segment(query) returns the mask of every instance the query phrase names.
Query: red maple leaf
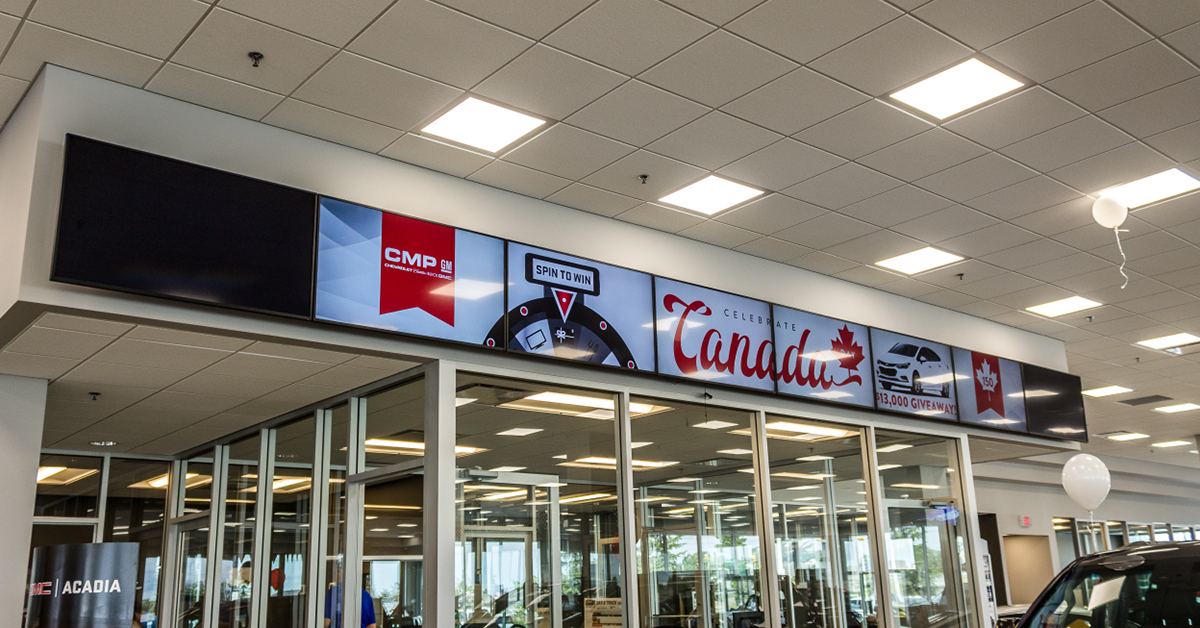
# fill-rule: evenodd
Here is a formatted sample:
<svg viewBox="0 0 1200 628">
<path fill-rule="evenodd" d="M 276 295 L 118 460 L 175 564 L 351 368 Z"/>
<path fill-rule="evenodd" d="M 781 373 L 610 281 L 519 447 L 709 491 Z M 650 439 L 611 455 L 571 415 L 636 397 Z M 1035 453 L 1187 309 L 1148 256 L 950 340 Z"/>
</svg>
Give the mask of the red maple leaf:
<svg viewBox="0 0 1200 628">
<path fill-rule="evenodd" d="M 842 357 L 838 358 L 840 365 L 848 370 L 856 371 L 860 362 L 864 359 L 863 350 L 861 346 L 854 341 L 854 333 L 848 329 L 847 325 L 838 331 L 838 338 L 831 341 L 831 347 L 833 351 L 839 353 Z"/>
</svg>

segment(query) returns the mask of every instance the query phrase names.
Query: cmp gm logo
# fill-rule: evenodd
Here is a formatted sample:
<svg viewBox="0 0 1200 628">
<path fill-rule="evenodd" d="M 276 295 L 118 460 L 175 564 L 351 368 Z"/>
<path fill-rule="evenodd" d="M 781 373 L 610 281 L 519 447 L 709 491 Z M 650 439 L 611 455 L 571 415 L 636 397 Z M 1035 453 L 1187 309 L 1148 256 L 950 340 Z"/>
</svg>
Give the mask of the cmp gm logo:
<svg viewBox="0 0 1200 628">
<path fill-rule="evenodd" d="M 420 309 L 453 327 L 455 320 L 455 229 L 385 212 L 382 216 L 382 249 L 380 276 L 379 315 L 414 308 Z"/>
</svg>

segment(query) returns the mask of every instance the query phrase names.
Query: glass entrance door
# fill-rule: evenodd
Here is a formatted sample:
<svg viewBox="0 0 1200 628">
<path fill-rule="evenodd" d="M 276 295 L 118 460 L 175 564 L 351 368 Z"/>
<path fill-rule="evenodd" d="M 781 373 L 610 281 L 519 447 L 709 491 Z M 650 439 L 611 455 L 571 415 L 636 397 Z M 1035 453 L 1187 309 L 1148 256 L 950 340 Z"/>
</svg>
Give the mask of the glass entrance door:
<svg viewBox="0 0 1200 628">
<path fill-rule="evenodd" d="M 175 581 L 178 587 L 176 594 L 175 611 L 176 617 L 172 618 L 174 628 L 198 628 L 204 624 L 209 535 L 208 520 L 206 519 L 180 524 L 175 531 L 177 537 L 178 559 L 175 567 Z"/>
</svg>

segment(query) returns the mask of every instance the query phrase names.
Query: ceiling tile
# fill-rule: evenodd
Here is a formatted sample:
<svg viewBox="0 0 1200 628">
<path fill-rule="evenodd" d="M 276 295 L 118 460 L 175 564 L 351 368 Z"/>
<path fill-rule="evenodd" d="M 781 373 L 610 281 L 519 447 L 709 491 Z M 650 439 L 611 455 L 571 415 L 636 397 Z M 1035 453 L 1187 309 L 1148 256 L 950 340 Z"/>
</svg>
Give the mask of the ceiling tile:
<svg viewBox="0 0 1200 628">
<path fill-rule="evenodd" d="M 765 235 L 772 234 L 805 221 L 827 213 L 825 209 L 779 194 L 770 194 L 760 199 L 719 215 L 715 220 Z"/>
<path fill-rule="evenodd" d="M 290 98 L 283 101 L 263 119 L 265 123 L 369 152 L 376 153 L 401 137 L 402 132 L 379 124 Z"/>
<path fill-rule="evenodd" d="M 960 307 L 978 300 L 974 297 L 950 290 L 943 290 L 943 291 L 927 294 L 916 298 L 919 300 L 937 306 L 947 308 L 953 308 Z"/>
<path fill-rule="evenodd" d="M 1091 63 L 1133 47 L 1150 39 L 1147 34 L 1103 2 L 1092 2 L 985 50 L 987 54 L 1020 73 L 1038 82 L 1045 82 Z"/>
<path fill-rule="evenodd" d="M 770 0 L 728 25 L 729 30 L 752 40 L 800 63 L 807 63 L 886 23 L 900 15 L 898 10 L 879 0 L 818 0 L 806 2 L 796 2 L 789 0 Z"/>
<path fill-rule="evenodd" d="M 19 103 L 28 89 L 30 82 L 5 76 L 0 76 L 0 118 L 6 119 Z"/>
<path fill-rule="evenodd" d="M 1108 260 L 1116 265 L 1122 261 L 1120 250 L 1124 251 L 1126 258 L 1131 262 L 1147 258 L 1178 249 L 1190 250 L 1189 257 L 1197 258 L 1195 262 L 1188 262 L 1188 266 L 1200 264 L 1200 249 L 1192 246 L 1184 240 L 1164 231 L 1156 231 L 1134 237 L 1122 237 L 1121 242 L 1122 246 L 1118 247 L 1115 237 L 1099 247 L 1091 248 L 1088 252 Z M 1184 263 L 1186 259 L 1179 259 L 1180 263 Z M 1133 268 L 1139 272 L 1144 272 L 1137 268 Z"/>
<path fill-rule="evenodd" d="M 505 160 L 576 181 L 633 152 L 635 148 L 565 124 L 557 124 L 503 156 Z"/>
<path fill-rule="evenodd" d="M 714 111 L 650 144 L 646 148 L 663 155 L 710 170 L 714 170 L 761 149 L 782 139 L 780 135 L 720 112 Z"/>
<path fill-rule="evenodd" d="M 798 139 L 848 159 L 856 159 L 897 142 L 916 135 L 934 127 L 930 123 L 888 104 L 875 100 L 866 103 L 807 129 L 796 135 Z"/>
<path fill-rule="evenodd" d="M 466 89 L 470 88 L 528 49 L 534 42 L 526 38 L 426 0 L 400 0 L 352 42 L 347 50 L 417 74 Z"/>
<path fill-rule="evenodd" d="M 954 205 L 921 217 L 892 226 L 892 230 L 918 239 L 931 244 L 972 232 L 997 223 L 995 219 L 973 209 L 959 205 Z"/>
<path fill-rule="evenodd" d="M 158 342 L 121 338 L 114 341 L 104 349 L 94 355 L 89 361 L 112 364 L 163 369 L 196 370 L 204 368 L 232 355 L 229 351 Z"/>
<path fill-rule="evenodd" d="M 878 261 L 890 258 L 923 248 L 923 243 L 908 237 L 886 230 L 880 230 L 872 233 L 824 248 L 824 252 L 842 258 L 870 265 Z"/>
<path fill-rule="evenodd" d="M 478 93 L 504 103 L 555 119 L 561 120 L 621 84 L 625 79 L 620 74 L 540 44 L 521 55 L 476 87 Z"/>
<path fill-rule="evenodd" d="M 935 128 L 887 147 L 860 159 L 860 163 L 903 180 L 912 181 L 934 173 L 985 154 L 987 150 L 940 128 Z"/>
<path fill-rule="evenodd" d="M 371 384 L 387 377 L 393 373 L 392 371 L 366 368 L 342 364 L 301 381 L 301 385 L 324 386 L 348 390 Z"/>
<path fill-rule="evenodd" d="M 638 81 L 629 81 L 590 104 L 567 119 L 568 123 L 638 146 L 643 146 L 694 120 L 704 114 L 709 108 Z"/>
<path fill-rule="evenodd" d="M 977 49 L 982 49 L 1035 26 L 1084 4 L 1090 0 L 935 0 L 915 12 L 918 17 Z"/>
<path fill-rule="evenodd" d="M 259 398 L 250 401 L 232 410 L 231 414 L 236 414 L 266 418 L 277 416 L 319 401 L 342 392 L 342 389 L 331 387 L 312 386 L 305 384 L 293 384 Z"/>
<path fill-rule="evenodd" d="M 358 366 L 380 370 L 389 370 L 396 374 L 416 367 L 419 363 L 404 360 L 400 360 L 369 355 L 361 355 L 343 363 L 352 366 Z"/>
<path fill-rule="evenodd" d="M 952 202 L 911 185 L 903 185 L 841 209 L 840 213 L 886 228 L 932 213 L 949 206 Z M 847 257 L 831 250 L 836 256 Z"/>
<path fill-rule="evenodd" d="M 294 93 L 295 98 L 397 129 L 406 130 L 422 122 L 454 100 L 461 92 L 455 89 L 350 53 L 341 52 Z M 404 94 L 405 98 L 394 98 L 392 94 Z"/>
<path fill-rule="evenodd" d="M 982 257 L 983 261 L 1011 270 L 1019 270 L 1049 261 L 1065 258 L 1077 252 L 1076 249 L 1047 238 L 1042 238 L 1037 240 L 1002 250 Z"/>
<path fill-rule="evenodd" d="M 228 376 L 202 371 L 175 383 L 171 386 L 169 390 L 190 393 L 222 395 L 246 398 L 255 398 L 276 390 L 287 384 L 283 382 L 261 379 Z"/>
<path fill-rule="evenodd" d="M 726 248 L 734 248 L 760 238 L 760 234 L 713 220 L 708 220 L 678 232 L 681 236 L 705 242 Z M 790 243 L 782 243 L 791 246 Z"/>
<path fill-rule="evenodd" d="M 152 422 L 156 416 L 160 418 L 165 411 L 173 414 L 179 411 L 195 412 L 206 416 L 228 410 L 248 401 L 244 398 L 213 394 L 202 394 L 170 390 L 158 392 L 133 407 L 144 412 L 147 419 Z"/>
<path fill-rule="evenodd" d="M 1195 220 L 1200 216 L 1200 194 L 1192 193 L 1136 210 L 1137 217 L 1156 226 L 1166 229 Z"/>
<path fill-rule="evenodd" d="M 1133 138 L 1115 127 L 1093 116 L 1087 116 L 1001 149 L 1000 152 L 1018 161 L 1043 172 L 1071 164 L 1132 142 Z"/>
<path fill-rule="evenodd" d="M 724 106 L 723 110 L 786 135 L 790 135 L 867 101 L 869 97 L 806 68 L 800 68 Z"/>
<path fill-rule="evenodd" d="M 88 360 L 61 377 L 63 381 L 67 381 L 138 388 L 164 388 L 191 374 L 192 371 L 108 363 Z"/>
<path fill-rule="evenodd" d="M 12 42 L 0 65 L 0 73 L 12 77 L 32 81 L 45 63 L 50 63 L 115 81 L 139 87 L 143 85 L 161 65 L 159 60 L 33 23 L 26 22 Z"/>
<path fill-rule="evenodd" d="M 1086 193 L 1095 193 L 1113 186 L 1133 181 L 1141 178 L 1174 167 L 1174 163 L 1143 145 L 1138 143 L 1126 145 L 1085 160 L 1051 171 L 1049 175 Z"/>
<path fill-rule="evenodd" d="M 719 107 L 797 68 L 794 63 L 724 31 L 716 31 L 641 75 L 644 81 L 712 107 Z"/>
<path fill-rule="evenodd" d="M 458 147 L 443 143 L 415 134 L 408 134 L 401 137 L 378 154 L 383 156 L 461 177 L 465 177 L 494 160 L 493 158 Z"/>
<path fill-rule="evenodd" d="M 856 267 L 857 263 L 845 260 L 819 251 L 815 251 L 787 261 L 788 264 L 826 275 L 832 275 Z"/>
<path fill-rule="evenodd" d="M 901 186 L 902 182 L 855 163 L 847 163 L 782 191 L 787 195 L 828 209 L 836 210 L 883 192 Z"/>
<path fill-rule="evenodd" d="M 52 380 L 60 377 L 78 364 L 77 360 L 11 352 L 0 352 L 0 373 L 19 376 Z"/>
<path fill-rule="evenodd" d="M 155 76 L 145 88 L 150 91 L 254 120 L 259 120 L 283 100 L 283 96 L 230 80 L 174 64 L 168 63 Z"/>
<path fill-rule="evenodd" d="M 620 220 L 671 233 L 676 233 L 703 221 L 704 217 L 675 210 L 652 203 L 645 203 L 617 216 Z"/>
<path fill-rule="evenodd" d="M 161 59 L 167 57 L 187 35 L 211 5 L 194 0 L 111 0 L 104 2 L 75 2 L 71 0 L 41 0 L 35 4 L 27 19 L 43 24 Z"/>
<path fill-rule="evenodd" d="M 125 334 L 124 338 L 162 342 L 174 344 L 230 351 L 235 351 L 246 347 L 255 341 L 251 340 L 229 336 L 222 336 L 142 325 L 139 325 Z"/>
<path fill-rule="evenodd" d="M 284 3 L 273 0 L 221 0 L 219 6 L 336 46 L 344 46 L 395 0 L 357 0 L 352 3 L 331 3 L 324 0 L 290 0 Z M 569 0 L 561 0 L 565 5 Z"/>
<path fill-rule="evenodd" d="M 579 183 L 575 183 L 549 196 L 545 200 L 570 207 L 610 217 L 620 214 L 642 203 L 641 200 L 586 185 Z"/>
<path fill-rule="evenodd" d="M 1200 159 L 1200 122 L 1195 122 L 1166 132 L 1145 138 L 1145 143 L 1162 152 L 1171 158 L 1181 162 L 1185 162 Z"/>
<path fill-rule="evenodd" d="M 545 38 L 547 44 L 632 76 L 640 73 L 673 54 L 713 30 L 712 26 L 657 0 L 601 0 Z"/>
<path fill-rule="evenodd" d="M 750 155 L 718 170 L 718 174 L 725 175 L 768 190 L 780 190 L 817 175 L 844 163 L 845 160 L 797 141 L 785 138 Z"/>
<path fill-rule="evenodd" d="M 32 0 L 0 0 L 0 11 L 16 16 L 23 16 L 32 3 Z"/>
<path fill-rule="evenodd" d="M 1075 211 L 1085 211 L 1089 216 L 1085 224 L 1079 227 L 1052 235 L 1054 239 L 1079 249 L 1084 250 L 1090 249 L 1107 244 L 1114 239 L 1112 231 L 1099 226 L 1090 217 L 1091 210 L 1090 205 L 1085 210 L 1081 208 Z M 1122 231 L 1127 233 L 1121 237 L 1127 239 L 1154 231 L 1156 228 L 1132 215 L 1122 224 Z"/>
<path fill-rule="evenodd" d="M 1155 277 L 1172 271 L 1200 266 L 1200 250 L 1193 246 L 1188 246 L 1184 248 L 1179 248 L 1150 255 L 1129 262 L 1128 267 L 1140 273 L 1150 276 Z"/>
<path fill-rule="evenodd" d="M 775 238 L 763 237 L 744 244 L 734 250 L 762 258 L 780 262 L 791 260 L 811 252 L 808 248 Z"/>
<path fill-rule="evenodd" d="M 212 11 L 188 38 L 172 57 L 172 62 L 281 94 L 288 94 L 294 90 L 335 54 L 336 48 L 237 14 L 217 8 Z M 265 55 L 257 68 L 246 58 L 251 49 Z"/>
<path fill-rule="evenodd" d="M 1038 320 L 1049 322 L 1048 319 L 1042 318 L 1025 311 L 1025 308 L 1074 296 L 1070 292 L 1053 285 L 1042 284 L 1030 288 L 999 296 L 992 299 L 996 304 L 1018 310 L 1012 314 L 1030 318 L 1013 319 L 1026 323 Z"/>
<path fill-rule="evenodd" d="M 1119 273 L 1115 265 L 1095 271 L 1058 280 L 1056 284 L 1083 296 L 1104 302 L 1098 295 L 1100 291 L 1109 288 L 1119 288 L 1125 281 L 1124 277 Z M 1131 283 L 1144 278 L 1134 272 L 1127 270 Z M 1096 310 L 1090 310 L 1087 315 L 1097 315 Z"/>
<path fill-rule="evenodd" d="M 938 286 L 933 286 L 917 280 L 909 278 L 903 278 L 877 286 L 880 290 L 885 290 L 892 293 L 913 298 L 941 290 Z"/>
<path fill-rule="evenodd" d="M 582 182 L 591 185 L 646 201 L 656 200 L 706 175 L 704 170 L 645 151 L 638 151 L 586 177 Z M 638 177 L 644 174 L 649 176 L 643 184 Z M 642 212 L 653 211 L 643 209 Z"/>
<path fill-rule="evenodd" d="M 853 218 L 830 213 L 812 219 L 778 232 L 773 236 L 814 249 L 823 249 L 877 231 L 877 227 Z"/>
<path fill-rule="evenodd" d="M 252 379 L 266 379 L 282 382 L 294 382 L 309 377 L 330 367 L 330 364 L 274 356 L 245 353 L 237 353 L 205 369 L 205 373 Z"/>
<path fill-rule="evenodd" d="M 1110 0 L 1110 2 L 1136 22 L 1157 35 L 1164 35 L 1180 28 L 1200 21 L 1200 6 L 1190 2 L 1179 2 L 1175 0 Z"/>
<path fill-rule="evenodd" d="M 258 341 L 243 351 L 252 354 L 280 357 L 296 360 L 302 360 L 332 364 L 338 364 L 346 362 L 354 358 L 354 354 L 348 353 L 279 342 Z"/>
<path fill-rule="evenodd" d="M 1039 236 L 1023 229 L 1005 223 L 1001 223 L 971 233 L 938 243 L 939 247 L 964 256 L 978 258 L 1008 248 L 1036 240 Z"/>
<path fill-rule="evenodd" d="M 1003 220 L 1009 220 L 1049 207 L 1056 206 L 1081 197 L 1079 193 L 1047 177 L 1039 176 L 967 201 L 965 204 Z"/>
<path fill-rule="evenodd" d="M 948 129 L 991 148 L 996 149 L 1049 130 L 1086 115 L 1085 111 L 1039 86 L 1035 86 L 974 112 L 952 120 L 943 126 Z"/>
<path fill-rule="evenodd" d="M 1139 97 L 1103 111 L 1097 115 L 1136 137 L 1143 138 L 1200 120 L 1200 76 Z"/>
<path fill-rule="evenodd" d="M 81 332 L 100 335 L 118 336 L 132 329 L 134 325 L 126 323 L 48 312 L 39 317 L 34 324 L 39 327 Z"/>
<path fill-rule="evenodd" d="M 1008 273 L 1008 271 L 975 259 L 966 259 L 960 262 L 921 273 L 919 276 L 922 281 L 953 290 L 970 283 Z"/>
<path fill-rule="evenodd" d="M 1010 308 L 986 301 L 980 301 L 968 304 L 955 308 L 958 311 L 977 317 L 986 317 L 999 315 L 1009 312 Z"/>
<path fill-rule="evenodd" d="M 509 0 L 499 3 L 494 0 L 439 0 L 439 2 L 476 16 L 484 20 L 535 39 L 541 39 L 590 5 L 595 0 L 556 0 L 552 3 L 541 0 Z"/>
<path fill-rule="evenodd" d="M 1047 88 L 1091 111 L 1097 111 L 1143 95 L 1153 91 L 1196 76 L 1200 74 L 1194 66 L 1158 41 L 1151 41 L 1060 77 L 1046 84 Z"/>
<path fill-rule="evenodd" d="M 916 184 L 926 189 L 946 197 L 960 202 L 990 193 L 1013 184 L 1033 178 L 1038 173 L 1005 157 L 993 152 L 918 180 Z"/>
<path fill-rule="evenodd" d="M 872 287 L 877 287 L 881 285 L 897 281 L 898 275 L 870 266 L 859 266 L 848 270 L 836 273 L 834 277 L 862 285 Z"/>
<path fill-rule="evenodd" d="M 663 0 L 666 2 L 712 23 L 722 25 L 737 17 L 765 0 Z"/>
<path fill-rule="evenodd" d="M 5 351 L 50 357 L 55 357 L 76 360 L 85 360 L 115 340 L 110 336 L 38 327 L 34 326 L 27 329 L 5 347 Z"/>
<path fill-rule="evenodd" d="M 881 96 L 942 69 L 970 55 L 972 51 L 939 32 L 911 17 L 906 15 L 879 28 L 813 62 L 811 67 L 875 96 Z"/>
<path fill-rule="evenodd" d="M 955 290 L 979 299 L 993 300 L 997 297 L 1021 290 L 1025 290 L 1040 285 L 1037 280 L 1013 273 L 1007 273 L 963 285 Z"/>
<path fill-rule="evenodd" d="M 471 180 L 536 198 L 543 198 L 569 185 L 570 180 L 507 162 L 498 160 L 490 163 L 467 177 Z"/>
</svg>

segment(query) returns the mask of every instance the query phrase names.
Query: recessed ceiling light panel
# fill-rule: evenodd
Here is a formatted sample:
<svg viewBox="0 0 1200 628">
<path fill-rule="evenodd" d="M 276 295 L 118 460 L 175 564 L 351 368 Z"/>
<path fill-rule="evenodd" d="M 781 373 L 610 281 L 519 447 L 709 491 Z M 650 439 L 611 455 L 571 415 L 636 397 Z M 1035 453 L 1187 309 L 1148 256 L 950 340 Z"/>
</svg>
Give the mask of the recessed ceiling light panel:
<svg viewBox="0 0 1200 628">
<path fill-rule="evenodd" d="M 421 130 L 423 132 L 494 153 L 505 147 L 546 123 L 546 121 L 473 98 L 468 98 Z"/>
<path fill-rule="evenodd" d="M 1185 403 L 1181 404 L 1154 408 L 1154 411 L 1164 413 L 1172 414 L 1200 409 L 1200 405 L 1192 403 Z"/>
<path fill-rule="evenodd" d="M 1196 343 L 1200 341 L 1200 337 L 1187 333 L 1180 333 L 1172 335 L 1141 341 L 1136 343 L 1150 348 L 1163 350 Z"/>
<path fill-rule="evenodd" d="M 1099 196 L 1113 198 L 1131 209 L 1139 207 L 1194 190 L 1200 189 L 1200 181 L 1176 168 L 1099 192 Z"/>
<path fill-rule="evenodd" d="M 1110 440 L 1119 441 L 1128 441 L 1149 438 L 1149 435 L 1133 432 L 1119 431 L 1100 435 Z"/>
<path fill-rule="evenodd" d="M 895 99 L 940 119 L 944 119 L 1010 92 L 1022 86 L 1022 82 L 1012 78 L 977 59 L 971 59 L 890 95 Z"/>
<path fill-rule="evenodd" d="M 661 202 L 711 216 L 764 193 L 765 192 L 713 175 L 711 175 L 686 187 L 659 199 Z"/>
<path fill-rule="evenodd" d="M 1114 385 L 1110 386 L 1086 390 L 1082 391 L 1082 394 L 1094 397 L 1101 397 L 1132 392 L 1132 389 L 1127 388 L 1120 386 Z"/>
<path fill-rule="evenodd" d="M 1165 442 L 1155 443 L 1150 446 L 1154 447 L 1163 448 L 1168 448 L 1184 446 L 1191 445 L 1193 442 L 1182 440 L 1177 440 L 1173 441 L 1169 441 Z"/>
<path fill-rule="evenodd" d="M 930 247 L 926 247 L 903 255 L 876 262 L 876 265 L 903 273 L 911 275 L 956 262 L 965 259 L 960 256 Z"/>
<path fill-rule="evenodd" d="M 1078 296 L 1073 296 L 1067 298 L 1030 307 L 1025 309 L 1033 313 L 1052 318 L 1097 307 L 1103 304 Z"/>
</svg>

